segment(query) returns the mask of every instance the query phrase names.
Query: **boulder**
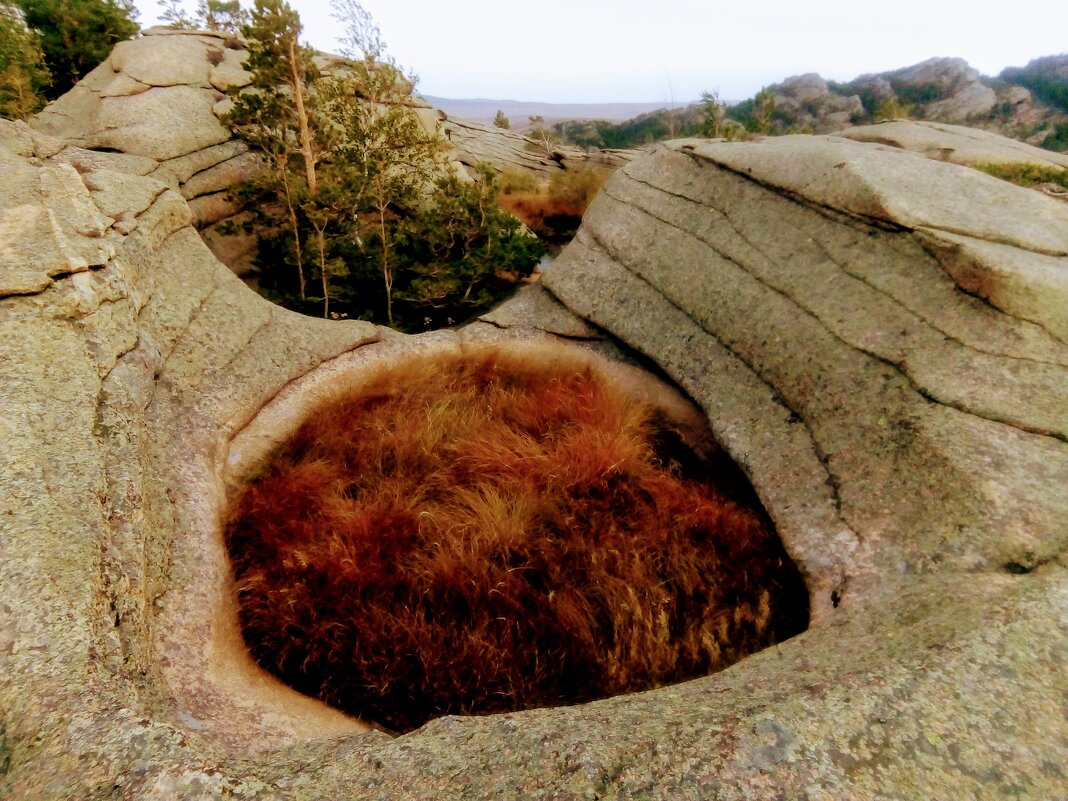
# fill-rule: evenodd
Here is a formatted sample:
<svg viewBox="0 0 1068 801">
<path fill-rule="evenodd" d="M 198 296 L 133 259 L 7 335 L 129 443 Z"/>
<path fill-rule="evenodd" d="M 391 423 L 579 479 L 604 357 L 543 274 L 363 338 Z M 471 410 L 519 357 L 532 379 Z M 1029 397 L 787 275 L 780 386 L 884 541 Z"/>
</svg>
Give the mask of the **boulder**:
<svg viewBox="0 0 1068 801">
<path fill-rule="evenodd" d="M 924 113 L 927 118 L 950 123 L 963 122 L 970 118 L 988 115 L 996 103 L 996 92 L 981 82 L 979 73 L 961 58 L 933 58 L 918 64 L 886 74 L 893 89 L 904 103 L 919 103 L 925 106 Z"/>
<path fill-rule="evenodd" d="M 129 78 L 149 86 L 160 87 L 183 85 L 207 88 L 211 86 L 209 79 L 213 69 L 212 61 L 224 57 L 215 37 L 187 36 L 153 37 L 151 47 L 145 47 L 137 39 L 117 43 L 109 58 L 113 69 Z"/>
<path fill-rule="evenodd" d="M 1042 166 L 1068 169 L 1068 154 L 1061 154 L 989 132 L 973 128 L 936 122 L 898 120 L 872 125 L 855 127 L 841 133 L 843 137 L 858 141 L 883 144 L 918 153 L 932 158 L 969 166 L 987 163 L 1004 164 L 1034 164 Z"/>
</svg>

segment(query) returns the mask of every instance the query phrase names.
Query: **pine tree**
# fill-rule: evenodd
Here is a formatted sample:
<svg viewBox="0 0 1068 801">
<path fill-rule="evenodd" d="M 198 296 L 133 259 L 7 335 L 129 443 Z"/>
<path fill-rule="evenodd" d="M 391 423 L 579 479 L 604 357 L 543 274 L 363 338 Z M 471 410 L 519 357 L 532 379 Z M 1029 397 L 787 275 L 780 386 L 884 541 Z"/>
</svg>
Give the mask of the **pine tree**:
<svg viewBox="0 0 1068 801">
<path fill-rule="evenodd" d="M 140 28 L 135 21 L 137 12 L 132 0 L 13 0 L 14 4 L 21 9 L 27 25 L 41 33 L 41 44 L 46 65 L 52 76 L 52 82 L 46 90 L 46 97 L 55 98 L 66 92 L 82 77 L 107 58 L 116 43 L 138 34 Z"/>
<path fill-rule="evenodd" d="M 46 67 L 38 33 L 28 28 L 20 11 L 9 3 L 0 3 L 0 117 L 26 119 L 43 104 L 41 90 L 48 84 L 50 77 Z"/>
<path fill-rule="evenodd" d="M 297 211 L 305 195 L 314 196 L 318 190 L 317 166 L 322 154 L 316 143 L 307 106 L 308 86 L 318 78 L 311 51 L 298 41 L 302 28 L 298 14 L 283 0 L 257 0 L 246 24 L 241 29 L 248 41 L 248 68 L 252 76 L 252 91 L 239 94 L 225 120 L 240 136 L 269 157 L 273 172 L 269 177 L 283 196 L 293 237 L 301 301 L 306 300 L 306 284 L 299 221 Z"/>
</svg>

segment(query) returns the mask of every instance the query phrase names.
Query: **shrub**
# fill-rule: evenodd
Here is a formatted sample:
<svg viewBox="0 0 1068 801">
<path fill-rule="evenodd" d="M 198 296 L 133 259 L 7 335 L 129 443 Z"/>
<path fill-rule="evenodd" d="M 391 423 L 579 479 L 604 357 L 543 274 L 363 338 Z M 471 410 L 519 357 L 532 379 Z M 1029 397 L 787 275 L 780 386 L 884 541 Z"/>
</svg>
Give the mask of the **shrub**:
<svg viewBox="0 0 1068 801">
<path fill-rule="evenodd" d="M 80 0 L 73 2 L 66 0 L 14 0 L 13 4 L 20 8 L 29 27 L 40 32 L 44 61 L 53 79 L 44 92 L 48 98 L 55 98 L 66 92 L 82 77 L 107 58 L 113 48 L 118 42 L 136 36 L 140 28 L 135 21 L 137 10 L 132 0 Z"/>
<path fill-rule="evenodd" d="M 996 177 L 1024 187 L 1032 187 L 1045 183 L 1053 183 L 1068 190 L 1068 169 L 1032 163 L 1009 162 L 1005 163 L 986 162 L 974 165 L 976 169 Z"/>
<path fill-rule="evenodd" d="M 502 194 L 507 195 L 521 193 L 538 193 L 541 189 L 541 185 L 535 176 L 530 171 L 515 169 L 507 169 L 502 172 L 497 180 Z"/>
<path fill-rule="evenodd" d="M 501 206 L 516 216 L 540 237 L 554 244 L 564 244 L 572 238 L 579 225 L 587 207 L 611 174 L 612 169 L 598 166 L 562 170 L 554 173 L 547 186 L 540 184 L 528 172 L 526 180 L 517 176 L 505 180 L 499 200 Z"/>
<path fill-rule="evenodd" d="M 763 515 L 716 487 L 725 472 L 704 481 L 685 476 L 677 438 L 652 407 L 619 394 L 585 362 L 553 351 L 536 359 L 485 348 L 460 356 L 414 357 L 319 405 L 286 445 L 271 457 L 233 506 L 226 528 L 246 642 L 257 661 L 296 689 L 396 730 L 408 730 L 442 714 L 485 713 L 587 701 L 704 675 L 803 629 L 808 615 L 804 586 Z"/>
</svg>

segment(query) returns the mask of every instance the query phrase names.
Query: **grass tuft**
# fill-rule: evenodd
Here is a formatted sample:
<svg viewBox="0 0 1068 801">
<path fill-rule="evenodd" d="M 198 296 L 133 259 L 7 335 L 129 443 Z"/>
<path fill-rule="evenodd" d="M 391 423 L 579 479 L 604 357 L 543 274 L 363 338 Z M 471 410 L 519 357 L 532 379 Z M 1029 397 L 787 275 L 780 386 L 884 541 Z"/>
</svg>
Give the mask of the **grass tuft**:
<svg viewBox="0 0 1068 801">
<path fill-rule="evenodd" d="M 249 648 L 260 663 L 296 689 L 397 731 L 408 731 L 439 715 L 496 712 L 578 702 L 655 687 L 712 672 L 805 628 L 808 609 L 804 585 L 762 513 L 717 488 L 717 477 L 700 481 L 686 476 L 676 437 L 653 407 L 619 393 L 587 363 L 569 358 L 531 359 L 493 348 L 458 357 L 413 358 L 382 371 L 359 389 L 323 402 L 252 480 L 234 503 L 225 534 L 236 577 L 242 628 Z"/>
<path fill-rule="evenodd" d="M 1068 169 L 1027 162 L 984 162 L 974 165 L 976 169 L 998 178 L 1022 186 L 1030 188 L 1044 184 L 1052 184 L 1064 189 L 1068 189 Z"/>
</svg>

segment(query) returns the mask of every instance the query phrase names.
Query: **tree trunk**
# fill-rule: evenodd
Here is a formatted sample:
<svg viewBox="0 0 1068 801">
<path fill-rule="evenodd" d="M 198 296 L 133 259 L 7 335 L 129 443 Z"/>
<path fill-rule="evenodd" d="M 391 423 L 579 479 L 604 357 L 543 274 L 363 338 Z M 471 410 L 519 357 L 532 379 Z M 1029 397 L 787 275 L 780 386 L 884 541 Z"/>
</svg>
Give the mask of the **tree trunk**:
<svg viewBox="0 0 1068 801">
<path fill-rule="evenodd" d="M 302 262 L 302 254 L 298 222 L 293 204 L 285 164 L 280 165 L 282 178 L 291 225 L 293 230 L 296 260 L 298 272 L 300 295 L 302 301 L 306 301 L 306 284 Z"/>
<path fill-rule="evenodd" d="M 315 225 L 317 234 L 317 244 L 319 255 L 321 279 L 324 297 L 324 309 L 323 313 L 324 319 L 329 319 L 329 281 L 325 258 L 325 231 L 326 223 L 324 222 L 323 226 Z"/>
<path fill-rule="evenodd" d="M 392 309 L 392 294 L 393 278 L 389 262 L 389 251 L 385 219 L 385 206 L 379 203 L 379 212 L 380 234 L 383 250 L 381 263 L 386 293 L 387 307 L 387 316 L 388 324 L 392 327 L 394 323 Z"/>
<path fill-rule="evenodd" d="M 297 43 L 295 37 L 289 41 L 288 46 L 292 88 L 298 121 L 301 149 L 304 160 L 308 186 L 309 195 L 313 197 L 317 194 L 316 160 L 314 154 L 310 126 L 304 99 L 304 88 L 298 65 Z"/>
</svg>

